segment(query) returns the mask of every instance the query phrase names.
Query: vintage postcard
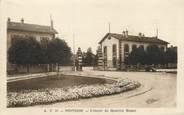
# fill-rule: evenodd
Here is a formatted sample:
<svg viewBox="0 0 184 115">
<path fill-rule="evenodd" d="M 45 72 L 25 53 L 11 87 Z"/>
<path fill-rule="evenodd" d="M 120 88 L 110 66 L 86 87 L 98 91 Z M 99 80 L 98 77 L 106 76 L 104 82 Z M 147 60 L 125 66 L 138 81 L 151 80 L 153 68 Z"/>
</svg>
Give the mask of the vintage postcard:
<svg viewBox="0 0 184 115">
<path fill-rule="evenodd" d="M 183 52 L 184 1 L 182 0 L 85 0 L 0 0 L 0 48 L 1 54 L 0 58 L 1 64 L 0 74 L 1 78 L 1 114 L 33 114 L 37 113 L 42 114 L 137 114 L 170 115 L 179 115 L 184 114 L 183 110 L 184 106 L 183 63 L 184 59 Z"/>
</svg>

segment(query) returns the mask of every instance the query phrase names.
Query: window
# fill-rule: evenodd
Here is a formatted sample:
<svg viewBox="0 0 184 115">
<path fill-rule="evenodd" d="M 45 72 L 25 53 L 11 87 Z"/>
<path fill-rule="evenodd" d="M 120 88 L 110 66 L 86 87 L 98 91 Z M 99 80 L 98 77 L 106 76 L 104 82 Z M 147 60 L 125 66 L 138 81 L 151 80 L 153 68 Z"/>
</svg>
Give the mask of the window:
<svg viewBox="0 0 184 115">
<path fill-rule="evenodd" d="M 112 49 L 112 57 L 113 67 L 116 67 L 117 55 L 117 45 L 115 44 L 113 44 Z"/>
<path fill-rule="evenodd" d="M 144 46 L 142 45 L 141 45 L 138 47 L 142 50 L 144 50 Z"/>
<path fill-rule="evenodd" d="M 49 40 L 49 38 L 47 37 L 40 37 L 40 41 L 42 46 L 45 47 L 47 47 Z"/>
<path fill-rule="evenodd" d="M 130 45 L 126 44 L 124 46 L 124 56 L 125 58 L 128 57 L 129 53 L 129 46 Z"/>
<path fill-rule="evenodd" d="M 126 44 L 124 46 L 124 52 L 129 52 L 129 46 L 130 45 Z"/>
<path fill-rule="evenodd" d="M 24 37 L 22 35 L 14 34 L 12 35 L 11 36 L 11 42 L 10 40 L 11 44 L 14 44 L 16 41 L 16 39 L 19 39 Z"/>
<path fill-rule="evenodd" d="M 136 49 L 137 47 L 134 43 L 132 46 L 132 51 Z"/>
<path fill-rule="evenodd" d="M 114 56 L 115 54 L 116 56 L 117 50 L 117 48 L 116 44 L 113 44 L 112 50 Z"/>
<path fill-rule="evenodd" d="M 49 38 L 47 37 L 40 37 L 40 41 L 43 42 L 49 41 Z"/>
<path fill-rule="evenodd" d="M 107 66 L 107 46 L 105 46 L 103 47 L 104 57 L 104 65 Z"/>
<path fill-rule="evenodd" d="M 36 40 L 36 37 L 34 36 L 26 36 L 28 35 L 24 36 L 29 39 Z"/>
<path fill-rule="evenodd" d="M 104 46 L 104 57 L 107 57 L 107 46 Z"/>
<path fill-rule="evenodd" d="M 163 51 L 164 51 L 164 47 L 162 46 L 159 48 Z"/>
</svg>

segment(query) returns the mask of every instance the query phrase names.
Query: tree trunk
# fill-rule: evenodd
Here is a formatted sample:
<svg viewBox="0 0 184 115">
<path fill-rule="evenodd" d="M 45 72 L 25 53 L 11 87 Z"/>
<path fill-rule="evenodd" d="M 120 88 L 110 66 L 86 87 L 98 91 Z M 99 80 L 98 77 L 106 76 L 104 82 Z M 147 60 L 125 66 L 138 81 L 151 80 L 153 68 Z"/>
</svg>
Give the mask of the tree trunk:
<svg viewBox="0 0 184 115">
<path fill-rule="evenodd" d="M 53 72 L 53 64 L 51 64 L 51 72 Z"/>
<path fill-rule="evenodd" d="M 50 67 L 49 64 L 45 64 L 47 65 L 47 71 L 45 72 L 49 72 L 50 71 Z"/>
<path fill-rule="evenodd" d="M 27 73 L 31 72 L 29 70 L 29 64 L 26 65 L 27 69 Z"/>
<path fill-rule="evenodd" d="M 56 69 L 57 72 L 58 77 L 59 75 L 59 65 L 60 64 L 56 63 L 57 71 Z"/>
</svg>

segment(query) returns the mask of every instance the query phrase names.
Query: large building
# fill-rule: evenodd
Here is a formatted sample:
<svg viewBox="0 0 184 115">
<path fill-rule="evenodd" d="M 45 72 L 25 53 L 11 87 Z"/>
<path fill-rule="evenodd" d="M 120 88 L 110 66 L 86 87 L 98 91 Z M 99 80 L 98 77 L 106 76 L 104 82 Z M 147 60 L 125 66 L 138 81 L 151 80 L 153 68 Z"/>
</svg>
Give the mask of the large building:
<svg viewBox="0 0 184 115">
<path fill-rule="evenodd" d="M 22 37 L 28 36 L 29 38 L 29 36 L 33 37 L 37 40 L 41 42 L 44 42 L 46 40 L 50 40 L 54 38 L 55 38 L 55 34 L 57 34 L 57 32 L 53 27 L 53 22 L 51 19 L 51 24 L 50 26 L 46 26 L 42 25 L 32 24 L 24 23 L 24 19 L 21 19 L 21 22 L 12 22 L 9 17 L 8 19 L 7 26 L 7 47 L 9 48 L 11 46 L 13 39 L 13 38 L 17 38 L 17 36 L 24 36 Z"/>
<path fill-rule="evenodd" d="M 160 39 L 156 36 L 157 37 L 146 37 L 144 34 L 140 33 L 137 36 L 133 35 L 129 35 L 127 29 L 125 32 L 124 30 L 122 34 L 112 33 L 108 33 L 103 37 L 99 43 L 100 44 L 103 56 L 103 66 L 108 69 L 112 68 L 116 68 L 120 67 L 124 64 L 125 58 L 125 57 L 129 55 L 132 50 L 139 47 L 144 48 L 142 49 L 147 50 L 147 47 L 150 45 L 156 45 L 163 50 L 166 51 L 168 42 L 164 41 Z"/>
<path fill-rule="evenodd" d="M 54 39 L 56 34 L 57 34 L 57 32 L 54 28 L 53 26 L 53 22 L 51 19 L 51 23 L 50 26 L 41 25 L 25 23 L 23 17 L 20 22 L 14 22 L 9 19 L 11 18 L 8 18 L 7 23 L 7 49 L 9 49 L 10 48 L 12 43 L 13 43 L 15 39 L 17 39 L 21 37 L 29 38 L 31 37 L 36 39 L 37 41 L 45 43 L 48 43 L 49 40 Z M 11 63 L 7 62 L 7 69 L 10 70 L 12 69 Z"/>
</svg>

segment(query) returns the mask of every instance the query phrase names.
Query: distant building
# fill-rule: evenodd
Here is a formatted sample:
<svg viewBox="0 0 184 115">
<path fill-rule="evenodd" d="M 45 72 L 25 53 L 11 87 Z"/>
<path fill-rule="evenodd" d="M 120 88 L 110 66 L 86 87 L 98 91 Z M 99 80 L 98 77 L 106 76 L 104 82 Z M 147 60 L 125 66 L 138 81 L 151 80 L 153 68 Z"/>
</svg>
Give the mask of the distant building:
<svg viewBox="0 0 184 115">
<path fill-rule="evenodd" d="M 9 17 L 7 23 L 7 47 L 9 48 L 11 45 L 14 37 L 15 39 L 15 36 L 29 36 L 33 37 L 37 40 L 41 42 L 43 42 L 47 40 L 51 40 L 51 39 L 55 38 L 55 34 L 57 34 L 57 32 L 53 27 L 53 22 L 51 19 L 51 24 L 52 25 L 48 26 L 33 24 L 29 24 L 24 22 L 24 19 L 21 19 L 21 22 L 12 22 Z"/>
<path fill-rule="evenodd" d="M 144 49 L 145 50 L 147 50 L 147 47 L 150 45 L 156 45 L 163 50 L 166 51 L 168 42 L 167 42 L 156 37 L 146 37 L 144 34 L 140 33 L 136 36 L 134 35 L 130 35 L 129 36 L 128 31 L 123 31 L 123 33 L 122 34 L 112 33 L 108 33 L 103 37 L 99 43 L 101 47 L 103 55 L 103 66 L 108 69 L 116 69 L 123 66 L 121 65 L 124 65 L 125 57 L 127 57 L 133 49 L 140 47 Z"/>
<path fill-rule="evenodd" d="M 22 17 L 21 22 L 14 22 L 10 20 L 12 19 L 8 18 L 7 23 L 7 49 L 9 49 L 14 40 L 19 38 L 20 37 L 27 37 L 27 38 L 31 37 L 36 39 L 37 41 L 45 43 L 48 43 L 48 41 L 54 38 L 55 38 L 55 36 L 58 32 L 54 29 L 53 25 L 53 21 L 51 19 L 51 25 L 49 26 L 42 25 L 32 24 L 25 23 L 23 18 Z M 11 70 L 12 68 L 11 64 L 8 61 L 7 63 L 7 70 Z"/>
</svg>

